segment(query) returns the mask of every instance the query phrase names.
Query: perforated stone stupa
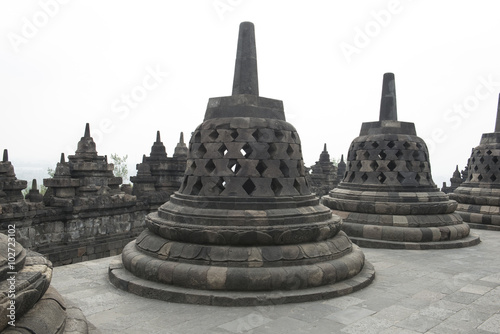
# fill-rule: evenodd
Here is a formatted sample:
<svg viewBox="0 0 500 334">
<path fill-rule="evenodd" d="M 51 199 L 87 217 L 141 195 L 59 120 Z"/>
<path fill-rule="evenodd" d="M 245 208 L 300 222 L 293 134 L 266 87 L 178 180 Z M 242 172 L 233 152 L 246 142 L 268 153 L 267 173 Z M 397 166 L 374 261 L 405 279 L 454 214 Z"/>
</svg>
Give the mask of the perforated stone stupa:
<svg viewBox="0 0 500 334">
<path fill-rule="evenodd" d="M 369 247 L 423 249 L 465 247 L 479 243 L 479 237 L 470 235 L 470 228 L 455 211 L 458 204 L 437 188 L 432 179 L 428 151 L 425 142 L 417 136 L 414 123 L 397 121 L 396 97 L 394 75 L 387 72 L 384 76 L 379 122 L 362 123 L 360 136 L 354 139 L 350 147 L 347 159 L 347 171 L 343 180 L 328 196 L 323 197 L 323 204 L 331 208 L 334 214 L 341 216 L 344 221 L 342 228 L 357 245 Z"/>
<path fill-rule="evenodd" d="M 466 181 L 461 184 L 449 197 L 458 202 L 457 212 L 471 227 L 476 228 L 495 230 L 500 231 L 500 97 L 499 102 L 494 133 L 484 133 L 481 138 L 480 144 L 472 150 L 467 166 L 468 174 Z"/>
<path fill-rule="evenodd" d="M 251 305 L 296 302 L 334 297 L 355 291 L 369 284 L 374 276 L 374 269 L 364 258 L 362 251 L 340 230 L 341 219 L 319 203 L 319 199 L 311 194 L 306 180 L 299 136 L 294 127 L 285 120 L 282 101 L 259 97 L 258 90 L 256 49 L 253 24 L 244 21 L 240 26 L 236 65 L 232 96 L 209 99 L 203 123 L 195 129 L 190 141 L 186 170 L 181 188 L 156 212 L 146 218 L 147 229 L 124 249 L 120 261 L 110 264 L 109 273 L 111 282 L 116 286 L 142 296 L 177 302 L 219 305 Z"/>
</svg>

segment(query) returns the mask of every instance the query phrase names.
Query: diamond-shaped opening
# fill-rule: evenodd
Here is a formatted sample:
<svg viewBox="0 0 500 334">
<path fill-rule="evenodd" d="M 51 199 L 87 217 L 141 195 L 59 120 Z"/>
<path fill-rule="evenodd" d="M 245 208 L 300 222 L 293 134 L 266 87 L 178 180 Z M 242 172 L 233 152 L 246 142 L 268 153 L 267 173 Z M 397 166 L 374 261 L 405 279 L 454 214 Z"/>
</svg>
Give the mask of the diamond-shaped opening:
<svg viewBox="0 0 500 334">
<path fill-rule="evenodd" d="M 352 162 L 349 162 L 348 166 L 348 170 L 352 169 Z"/>
<path fill-rule="evenodd" d="M 295 133 L 295 132 L 292 131 L 291 133 L 291 137 L 294 142 L 297 142 L 297 137 Z"/>
<path fill-rule="evenodd" d="M 230 134 L 230 135 L 233 140 L 237 138 L 238 136 L 239 135 L 237 130 L 235 129 L 233 129 Z"/>
<path fill-rule="evenodd" d="M 259 129 L 256 129 L 252 134 L 252 135 L 255 139 L 257 142 L 262 136 L 262 134 Z"/>
<path fill-rule="evenodd" d="M 385 160 L 385 159 L 387 155 L 383 149 L 378 155 L 379 159 L 384 160 Z"/>
<path fill-rule="evenodd" d="M 283 132 L 279 130 L 275 130 L 274 133 L 275 133 L 275 137 L 280 141 L 282 140 L 284 136 Z"/>
<path fill-rule="evenodd" d="M 365 142 L 360 142 L 358 145 L 359 148 L 364 148 L 365 144 Z"/>
<path fill-rule="evenodd" d="M 483 178 L 481 174 L 478 175 L 478 179 L 480 182 Z"/>
<path fill-rule="evenodd" d="M 294 152 L 294 151 L 291 145 L 288 145 L 287 150 L 286 149 L 287 154 L 291 157 Z"/>
<path fill-rule="evenodd" d="M 225 189 L 226 184 L 225 180 L 221 177 L 220 177 L 216 185 L 216 187 L 221 191 L 219 192 L 223 192 Z"/>
<path fill-rule="evenodd" d="M 355 173 L 353 172 L 352 172 L 349 178 L 348 182 L 352 182 L 353 181 L 355 177 Z"/>
<path fill-rule="evenodd" d="M 481 162 L 479 163 L 484 163 L 484 157 L 481 157 L 479 161 Z"/>
<path fill-rule="evenodd" d="M 478 171 L 478 169 L 479 169 L 477 165 L 475 166 L 474 167 L 474 171 Z"/>
<path fill-rule="evenodd" d="M 377 171 L 376 170 L 379 166 L 377 162 L 376 161 L 372 161 L 370 165 L 370 166 L 373 171 Z"/>
<path fill-rule="evenodd" d="M 240 153 L 246 158 L 248 158 L 251 154 L 253 151 L 252 147 L 247 143 L 241 148 Z"/>
<path fill-rule="evenodd" d="M 188 176 L 185 176 L 182 183 L 181 187 L 179 191 L 182 192 L 185 188 L 187 186 L 188 180 Z"/>
<path fill-rule="evenodd" d="M 491 149 L 490 151 L 489 149 L 486 153 L 487 155 L 491 155 L 492 153 Z"/>
<path fill-rule="evenodd" d="M 385 177 L 384 173 L 380 173 L 377 177 L 377 179 L 378 179 L 380 183 L 384 183 L 386 179 L 386 175 Z"/>
<path fill-rule="evenodd" d="M 376 148 L 380 145 L 376 142 L 372 142 L 371 146 L 374 148 Z"/>
<path fill-rule="evenodd" d="M 268 152 L 271 157 L 272 158 L 275 154 L 277 150 L 277 148 L 275 144 L 274 143 L 270 143 L 272 144 L 269 144 Z"/>
<path fill-rule="evenodd" d="M 355 166 L 359 169 L 357 170 L 361 169 L 362 165 L 361 161 L 358 161 L 357 165 Z"/>
<path fill-rule="evenodd" d="M 390 171 L 393 171 L 397 166 L 397 164 L 392 160 L 388 163 L 387 167 L 388 167 Z"/>
<path fill-rule="evenodd" d="M 426 167 L 426 166 L 425 162 L 420 162 L 419 167 L 420 167 L 420 171 L 423 172 L 425 171 Z"/>
<path fill-rule="evenodd" d="M 363 154 L 363 156 L 366 158 L 364 159 L 368 159 L 370 157 L 370 153 L 367 151 L 366 150 Z"/>
<path fill-rule="evenodd" d="M 413 151 L 412 155 L 415 160 L 418 160 L 420 156 L 420 151 Z"/>
<path fill-rule="evenodd" d="M 403 154 L 401 150 L 399 150 L 396 152 L 396 156 L 399 160 L 401 157 L 402 155 L 403 157 Z"/>
<path fill-rule="evenodd" d="M 395 145 L 394 141 L 389 141 L 387 145 L 389 148 L 393 148 Z"/>
<path fill-rule="evenodd" d="M 240 169 L 241 169 L 241 165 L 238 163 L 236 159 L 230 159 L 228 162 L 228 168 L 235 174 L 237 174 Z"/>
<path fill-rule="evenodd" d="M 199 147 L 197 152 L 198 156 L 198 157 L 202 158 L 207 151 L 207 150 L 203 144 L 202 143 Z"/>
<path fill-rule="evenodd" d="M 472 176 L 473 178 L 472 174 L 469 174 L 469 178 L 468 176 L 470 182 L 471 179 L 472 181 Z"/>
<path fill-rule="evenodd" d="M 212 173 L 215 169 L 216 167 L 212 160 L 210 160 L 206 163 L 205 168 L 208 173 Z"/>
<path fill-rule="evenodd" d="M 420 149 L 422 148 L 422 145 L 421 144 L 417 142 L 416 145 L 417 148 Z"/>
<path fill-rule="evenodd" d="M 222 156 L 223 157 L 227 154 L 228 150 L 226 146 L 223 144 L 219 147 L 218 151 Z"/>
<path fill-rule="evenodd" d="M 493 174 L 490 176 L 490 180 L 493 182 L 496 181 L 497 177 L 496 178 L 495 174 Z"/>
<path fill-rule="evenodd" d="M 421 178 L 419 174 L 417 173 L 415 177 L 415 180 L 419 183 L 421 182 L 419 182 Z"/>
<path fill-rule="evenodd" d="M 409 144 L 406 140 L 403 145 L 404 148 L 407 149 L 412 145 L 410 144 Z"/>
<path fill-rule="evenodd" d="M 248 179 L 242 186 L 244 190 L 245 190 L 248 195 L 252 195 L 251 194 L 256 188 L 255 184 L 250 180 L 252 179 Z"/>
<path fill-rule="evenodd" d="M 362 181 L 364 182 L 368 179 L 368 175 L 366 173 L 362 173 L 364 174 L 361 176 Z"/>
<path fill-rule="evenodd" d="M 303 161 L 302 160 L 298 160 L 297 163 L 297 167 L 298 175 L 303 176 L 304 176 L 303 170 L 304 171 L 303 165 Z"/>
<path fill-rule="evenodd" d="M 196 143 L 200 143 L 201 141 L 201 132 L 197 131 L 193 137 L 193 142 Z"/>
<path fill-rule="evenodd" d="M 497 156 L 494 156 L 492 159 L 492 161 L 496 164 L 499 160 Z"/>
<path fill-rule="evenodd" d="M 301 189 L 300 183 L 296 180 L 298 179 L 295 179 L 294 182 L 293 186 L 299 194 L 301 193 L 300 189 Z"/>
<path fill-rule="evenodd" d="M 475 158 L 473 157 L 471 161 L 473 162 L 471 163 L 475 163 Z"/>
<path fill-rule="evenodd" d="M 190 174 L 193 174 L 197 167 L 196 163 L 194 162 L 196 161 L 193 161 L 190 166 Z"/>
<path fill-rule="evenodd" d="M 279 165 L 280 170 L 282 173 L 284 177 L 289 177 L 290 173 L 289 175 L 289 169 L 287 164 L 282 160 L 280 160 L 280 167 Z"/>
<path fill-rule="evenodd" d="M 476 150 L 476 155 L 479 156 L 481 155 L 481 151 L 479 149 L 477 152 Z"/>
<path fill-rule="evenodd" d="M 271 182 L 271 188 L 275 195 L 279 195 L 281 192 L 283 187 L 279 181 L 275 178 L 273 178 Z"/>
<path fill-rule="evenodd" d="M 201 183 L 201 178 L 198 178 L 196 182 L 195 183 L 192 188 L 191 195 L 198 195 L 200 192 L 203 186 L 202 181 Z"/>
<path fill-rule="evenodd" d="M 402 184 L 405 179 L 405 178 L 402 174 L 398 172 L 397 177 L 396 177 L 398 181 Z"/>
<path fill-rule="evenodd" d="M 218 134 L 217 130 L 214 129 L 209 135 L 209 138 L 212 140 L 216 140 L 219 136 L 219 132 Z"/>
<path fill-rule="evenodd" d="M 266 164 L 261 160 L 257 163 L 256 169 L 259 173 L 262 177 L 262 175 L 265 171 L 267 168 Z"/>
<path fill-rule="evenodd" d="M 491 166 L 487 165 L 485 167 L 486 172 L 489 172 L 490 171 L 490 167 Z"/>
</svg>

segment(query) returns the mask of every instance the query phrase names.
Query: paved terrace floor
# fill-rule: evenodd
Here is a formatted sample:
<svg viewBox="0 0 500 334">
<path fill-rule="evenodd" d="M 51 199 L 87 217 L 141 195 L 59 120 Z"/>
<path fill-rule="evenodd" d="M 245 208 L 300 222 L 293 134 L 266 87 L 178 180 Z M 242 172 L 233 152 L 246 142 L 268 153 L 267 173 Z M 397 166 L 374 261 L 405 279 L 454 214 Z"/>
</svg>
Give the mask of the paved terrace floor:
<svg viewBox="0 0 500 334">
<path fill-rule="evenodd" d="M 257 307 L 221 307 L 178 304 L 143 298 L 120 290 L 110 284 L 107 277 L 108 264 L 112 258 L 107 258 L 55 268 L 52 283 L 65 299 L 79 306 L 89 321 L 93 323 L 100 333 L 283 333 L 396 333 L 400 334 L 421 333 L 500 333 L 500 232 L 477 230 L 471 230 L 482 238 L 482 242 L 478 246 L 449 250 L 405 250 L 363 249 L 366 257 L 376 268 L 376 278 L 370 286 L 360 291 L 338 298 L 307 303 Z"/>
</svg>

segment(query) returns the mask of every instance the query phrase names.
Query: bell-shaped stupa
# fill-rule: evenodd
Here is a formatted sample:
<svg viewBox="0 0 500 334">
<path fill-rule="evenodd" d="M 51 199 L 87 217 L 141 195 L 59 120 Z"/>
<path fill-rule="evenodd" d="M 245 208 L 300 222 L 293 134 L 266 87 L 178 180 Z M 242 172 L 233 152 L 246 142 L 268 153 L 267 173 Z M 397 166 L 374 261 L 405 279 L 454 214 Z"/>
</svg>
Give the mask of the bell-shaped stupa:
<svg viewBox="0 0 500 334">
<path fill-rule="evenodd" d="M 473 149 L 467 166 L 468 174 L 466 181 L 460 184 L 461 185 L 449 196 L 458 202 L 457 213 L 473 228 L 487 229 L 500 231 L 500 96 L 494 133 L 484 133 L 481 138 L 480 144 Z"/>
<path fill-rule="evenodd" d="M 354 139 L 349 149 L 347 160 L 347 170 L 342 182 L 327 196 L 323 196 L 323 204 L 331 208 L 334 214 L 341 216 L 344 222 L 342 228 L 353 241 L 361 246 L 384 248 L 433 249 L 463 247 L 474 245 L 480 242 L 479 237 L 469 234 L 470 228 L 455 211 L 458 204 L 437 188 L 432 179 L 428 151 L 425 142 L 417 136 L 414 123 L 397 121 L 395 82 L 393 73 L 386 73 L 384 77 L 379 121 L 363 123 L 360 132 L 360 136 Z"/>
<path fill-rule="evenodd" d="M 258 93 L 257 68 L 254 27 L 252 23 L 244 22 L 240 26 L 235 75 L 232 96 L 209 99 L 204 121 L 194 132 L 189 143 L 186 172 L 180 189 L 163 205 L 146 219 L 147 228 L 136 240 L 125 247 L 120 260 L 110 265 L 110 281 L 119 287 L 142 296 L 177 302 L 219 305 L 256 305 L 306 301 L 334 297 L 355 291 L 368 285 L 374 277 L 373 267 L 366 261 L 360 248 L 352 243 L 341 229 L 341 219 L 320 203 L 318 198 L 312 194 L 307 184 L 300 140 L 295 128 L 285 120 L 282 101 L 260 97 Z"/>
</svg>

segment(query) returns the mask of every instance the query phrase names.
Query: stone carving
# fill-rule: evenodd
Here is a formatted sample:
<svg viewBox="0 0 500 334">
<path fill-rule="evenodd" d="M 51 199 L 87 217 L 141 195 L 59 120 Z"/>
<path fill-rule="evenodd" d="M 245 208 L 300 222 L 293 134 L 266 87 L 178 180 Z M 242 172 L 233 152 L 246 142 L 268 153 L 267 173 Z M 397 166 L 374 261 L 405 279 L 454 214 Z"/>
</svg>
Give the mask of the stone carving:
<svg viewBox="0 0 500 334">
<path fill-rule="evenodd" d="M 310 180 L 310 185 L 311 191 L 320 197 L 326 194 L 335 187 L 338 183 L 338 172 L 337 168 L 330 159 L 330 156 L 327 150 L 326 144 L 324 144 L 324 148 L 322 153 L 320 155 L 320 159 L 311 167 Z"/>
<path fill-rule="evenodd" d="M 357 290 L 369 284 L 374 277 L 373 267 L 365 261 L 363 253 L 340 229 L 342 221 L 327 208 L 319 204 L 319 199 L 312 194 L 307 183 L 298 133 L 290 123 L 286 122 L 282 101 L 259 97 L 258 92 L 257 66 L 253 23 L 243 22 L 240 27 L 232 96 L 209 99 L 203 123 L 194 131 L 189 144 L 186 168 L 181 186 L 157 212 L 149 215 L 146 220 L 147 229 L 136 240 L 125 247 L 120 260 L 110 265 L 109 273 L 111 282 L 119 287 L 142 296 L 177 302 L 219 305 L 252 305 L 294 302 L 333 297 Z"/>
<path fill-rule="evenodd" d="M 68 305 L 54 288 L 50 287 L 52 275 L 52 264 L 38 253 L 27 251 L 19 244 L 15 242 L 15 238 L 9 239 L 8 235 L 0 234 L 0 332 L 7 333 L 88 333 L 89 325 L 83 314 L 78 308 Z M 16 295 L 15 299 L 9 296 Z M 11 313 L 15 317 L 10 317 Z M 12 299 L 15 303 L 11 304 Z"/>
<path fill-rule="evenodd" d="M 134 185 L 132 193 L 141 200 L 146 202 L 150 205 L 151 209 L 156 209 L 167 200 L 171 194 L 178 190 L 182 182 L 186 167 L 187 153 L 188 149 L 184 141 L 183 133 L 181 133 L 179 142 L 176 147 L 172 158 L 168 157 L 164 146 L 160 138 L 160 133 L 158 130 L 156 140 L 151 149 L 150 157 L 144 155 L 142 163 L 137 164 L 137 175 L 130 178 Z"/>
<path fill-rule="evenodd" d="M 500 231 L 500 175 L 499 171 L 500 163 L 500 97 L 495 128 L 494 133 L 484 133 L 478 146 L 473 149 L 467 165 L 467 179 L 449 196 L 458 202 L 457 212 L 471 227 L 485 229 Z"/>
<path fill-rule="evenodd" d="M 463 181 L 462 179 L 462 175 L 458 168 L 458 165 L 456 165 L 456 169 L 453 174 L 452 178 L 450 178 L 450 187 L 446 186 L 446 182 L 443 182 L 443 186 L 441 190 L 443 192 L 449 194 L 447 193 L 451 193 L 457 188 L 458 188 Z"/>
<path fill-rule="evenodd" d="M 397 111 L 394 75 L 387 72 L 384 76 L 379 122 L 362 123 L 360 136 L 354 139 L 350 147 L 347 159 L 347 171 L 343 180 L 329 195 L 323 197 L 323 204 L 331 208 L 333 212 L 343 218 L 342 230 L 358 245 L 372 247 L 421 249 L 462 247 L 474 245 L 480 242 L 479 237 L 469 235 L 470 229 L 455 211 L 458 204 L 437 188 L 432 179 L 427 147 L 424 141 L 416 135 L 414 123 L 397 121 Z"/>
</svg>

